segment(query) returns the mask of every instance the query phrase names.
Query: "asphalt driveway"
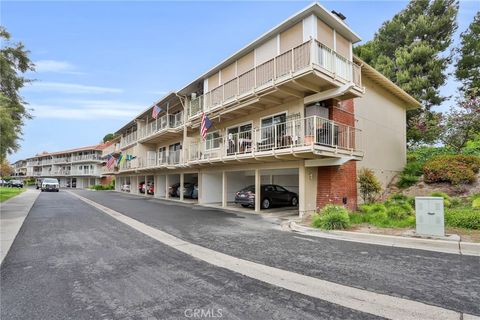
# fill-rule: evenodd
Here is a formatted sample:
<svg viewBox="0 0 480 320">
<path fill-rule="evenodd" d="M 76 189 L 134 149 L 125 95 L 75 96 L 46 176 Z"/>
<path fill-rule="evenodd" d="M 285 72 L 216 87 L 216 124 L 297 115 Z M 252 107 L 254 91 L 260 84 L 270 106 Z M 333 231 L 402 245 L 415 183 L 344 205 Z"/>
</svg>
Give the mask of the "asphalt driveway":
<svg viewBox="0 0 480 320">
<path fill-rule="evenodd" d="M 204 314 L 221 315 L 221 319 L 372 319 L 376 317 L 266 284 L 193 258 L 158 242 L 109 217 L 66 192 L 41 194 L 27 217 L 16 239 L 1 266 L 1 296 L 0 319 L 175 319 L 192 318 L 196 310 L 203 310 Z M 185 237 L 192 224 L 199 224 L 203 221 L 192 218 L 200 211 L 147 201 L 143 199 L 111 193 L 80 192 L 86 195 L 103 198 L 107 203 L 126 201 L 131 211 L 146 204 L 154 210 L 151 220 L 161 215 L 158 210 L 172 212 L 164 222 L 156 222 L 171 231 L 176 230 L 175 225 L 189 225 L 182 233 Z M 232 215 L 222 219 L 222 212 L 205 213 L 212 221 L 225 220 L 219 226 L 225 226 L 227 230 L 235 225 L 234 221 L 248 221 L 243 218 Z M 180 212 L 182 223 L 170 226 L 169 221 L 175 220 L 175 212 Z M 258 224 L 253 222 L 246 235 Z M 195 233 L 191 238 L 197 238 L 199 234 Z"/>
<path fill-rule="evenodd" d="M 114 192 L 97 192 L 77 190 L 80 195 L 149 225 L 183 239 L 226 254 L 274 267 L 354 287 L 388 295 L 410 299 L 470 314 L 480 315 L 480 258 L 476 257 L 366 244 L 328 239 L 313 238 L 288 232 L 280 231 L 278 221 L 253 214 L 238 214 L 216 209 L 161 200 Z"/>
</svg>

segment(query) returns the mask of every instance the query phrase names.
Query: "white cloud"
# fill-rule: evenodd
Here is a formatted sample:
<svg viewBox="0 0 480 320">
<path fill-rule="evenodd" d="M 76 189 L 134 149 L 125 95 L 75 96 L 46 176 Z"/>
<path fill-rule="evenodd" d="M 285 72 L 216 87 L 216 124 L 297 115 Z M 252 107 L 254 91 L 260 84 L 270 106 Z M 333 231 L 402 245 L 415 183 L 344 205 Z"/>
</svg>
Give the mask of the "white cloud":
<svg viewBox="0 0 480 320">
<path fill-rule="evenodd" d="M 132 103 L 120 102 L 108 100 L 70 100 L 69 104 L 65 101 L 61 105 L 51 104 L 34 104 L 30 105 L 34 111 L 32 112 L 35 117 L 40 118 L 70 119 L 71 120 L 99 120 L 108 118 L 109 119 L 130 119 L 137 115 L 143 109 L 142 105 Z"/>
<path fill-rule="evenodd" d="M 34 61 L 36 71 L 39 72 L 50 72 L 57 73 L 72 74 L 81 75 L 85 74 L 85 73 L 77 71 L 76 68 L 77 69 L 74 65 L 70 63 L 65 61 L 49 60 L 40 60 L 35 62 Z"/>
<path fill-rule="evenodd" d="M 96 86 L 92 86 L 86 85 L 69 83 L 51 82 L 47 82 L 35 81 L 29 86 L 25 86 L 24 90 L 39 92 L 51 91 L 70 94 L 92 94 L 115 93 L 120 93 L 124 91 L 121 89 Z"/>
</svg>

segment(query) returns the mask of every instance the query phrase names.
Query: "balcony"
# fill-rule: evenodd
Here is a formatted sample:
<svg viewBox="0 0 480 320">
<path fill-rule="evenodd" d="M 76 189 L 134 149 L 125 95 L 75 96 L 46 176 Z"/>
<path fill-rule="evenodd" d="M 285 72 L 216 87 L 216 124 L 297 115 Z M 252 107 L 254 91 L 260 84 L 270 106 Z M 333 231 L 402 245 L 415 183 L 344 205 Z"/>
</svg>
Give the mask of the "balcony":
<svg viewBox="0 0 480 320">
<path fill-rule="evenodd" d="M 71 161 L 72 159 L 72 162 L 92 161 L 101 161 L 101 155 L 97 154 L 91 154 L 87 155 L 82 155 L 72 156 Z"/>
<path fill-rule="evenodd" d="M 67 163 L 71 161 L 71 158 L 54 158 L 53 161 L 53 163 L 57 164 L 60 163 Z"/>
<path fill-rule="evenodd" d="M 144 142 L 148 140 L 150 142 L 155 143 L 160 141 L 160 139 L 168 139 L 172 138 L 179 133 L 182 132 L 183 118 L 183 112 L 179 112 L 175 114 L 167 114 L 160 117 L 154 121 L 146 124 L 145 128 L 139 130 L 138 139 L 139 142 Z"/>
<path fill-rule="evenodd" d="M 282 123 L 234 134 L 219 138 L 191 144 L 188 150 L 187 160 L 188 165 L 203 164 L 217 162 L 252 160 L 268 160 L 268 158 L 276 159 L 291 160 L 300 158 L 309 159 L 324 157 L 349 157 L 360 161 L 364 155 L 361 149 L 361 130 L 316 116 L 306 118 L 293 120 Z"/>
<path fill-rule="evenodd" d="M 208 112 L 242 103 L 251 98 L 257 98 L 268 95 L 274 96 L 273 101 L 279 101 L 289 95 L 302 97 L 306 94 L 312 94 L 329 89 L 336 88 L 348 83 L 353 84 L 353 88 L 346 94 L 346 98 L 358 97 L 363 94 L 361 79 L 361 67 L 317 41 L 310 40 L 249 70 L 224 84 L 202 95 L 189 100 L 188 105 L 188 116 L 190 120 L 202 112 Z"/>
<path fill-rule="evenodd" d="M 137 142 L 137 131 L 135 131 L 131 133 L 121 137 L 120 146 L 121 149 L 128 147 L 132 145 Z"/>
</svg>

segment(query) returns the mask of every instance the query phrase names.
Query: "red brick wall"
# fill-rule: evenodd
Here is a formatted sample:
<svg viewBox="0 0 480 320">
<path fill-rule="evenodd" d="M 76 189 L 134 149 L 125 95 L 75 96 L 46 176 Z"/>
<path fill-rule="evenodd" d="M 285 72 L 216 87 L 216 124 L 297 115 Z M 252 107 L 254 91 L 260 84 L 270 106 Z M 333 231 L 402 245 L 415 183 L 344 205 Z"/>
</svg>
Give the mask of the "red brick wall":
<svg viewBox="0 0 480 320">
<path fill-rule="evenodd" d="M 103 176 L 100 180 L 100 184 L 103 185 L 108 185 L 112 182 L 113 178 L 113 176 Z"/>
<path fill-rule="evenodd" d="M 353 99 L 341 101 L 340 102 L 336 100 L 332 99 L 327 102 L 329 106 L 329 118 L 334 121 L 351 126 L 355 126 L 354 107 L 354 103 Z"/>
<path fill-rule="evenodd" d="M 347 201 L 346 207 L 347 207 L 351 210 L 356 210 L 357 204 L 356 161 L 352 160 L 341 166 L 318 167 L 317 190 L 317 202 L 316 200 L 317 207 L 321 208 L 328 204 L 332 204 L 343 205 L 343 198 L 345 197 Z"/>
</svg>

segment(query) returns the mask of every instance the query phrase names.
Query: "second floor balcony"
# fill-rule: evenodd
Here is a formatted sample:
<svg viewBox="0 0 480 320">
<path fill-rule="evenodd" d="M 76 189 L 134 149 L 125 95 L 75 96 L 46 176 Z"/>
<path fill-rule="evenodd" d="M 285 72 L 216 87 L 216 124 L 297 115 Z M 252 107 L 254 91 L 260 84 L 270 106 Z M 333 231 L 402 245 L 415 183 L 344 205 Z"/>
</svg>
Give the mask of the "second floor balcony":
<svg viewBox="0 0 480 320">
<path fill-rule="evenodd" d="M 134 131 L 121 137 L 120 144 L 120 148 L 125 148 L 137 142 L 137 131 Z"/>
<path fill-rule="evenodd" d="M 215 162 L 238 161 L 250 159 L 262 159 L 269 158 L 291 160 L 300 158 L 309 159 L 324 157 L 348 157 L 359 160 L 363 157 L 361 145 L 362 139 L 361 130 L 316 116 L 292 120 L 282 123 L 228 135 L 214 139 L 192 143 L 188 149 L 187 164 L 191 165 Z"/>
</svg>

